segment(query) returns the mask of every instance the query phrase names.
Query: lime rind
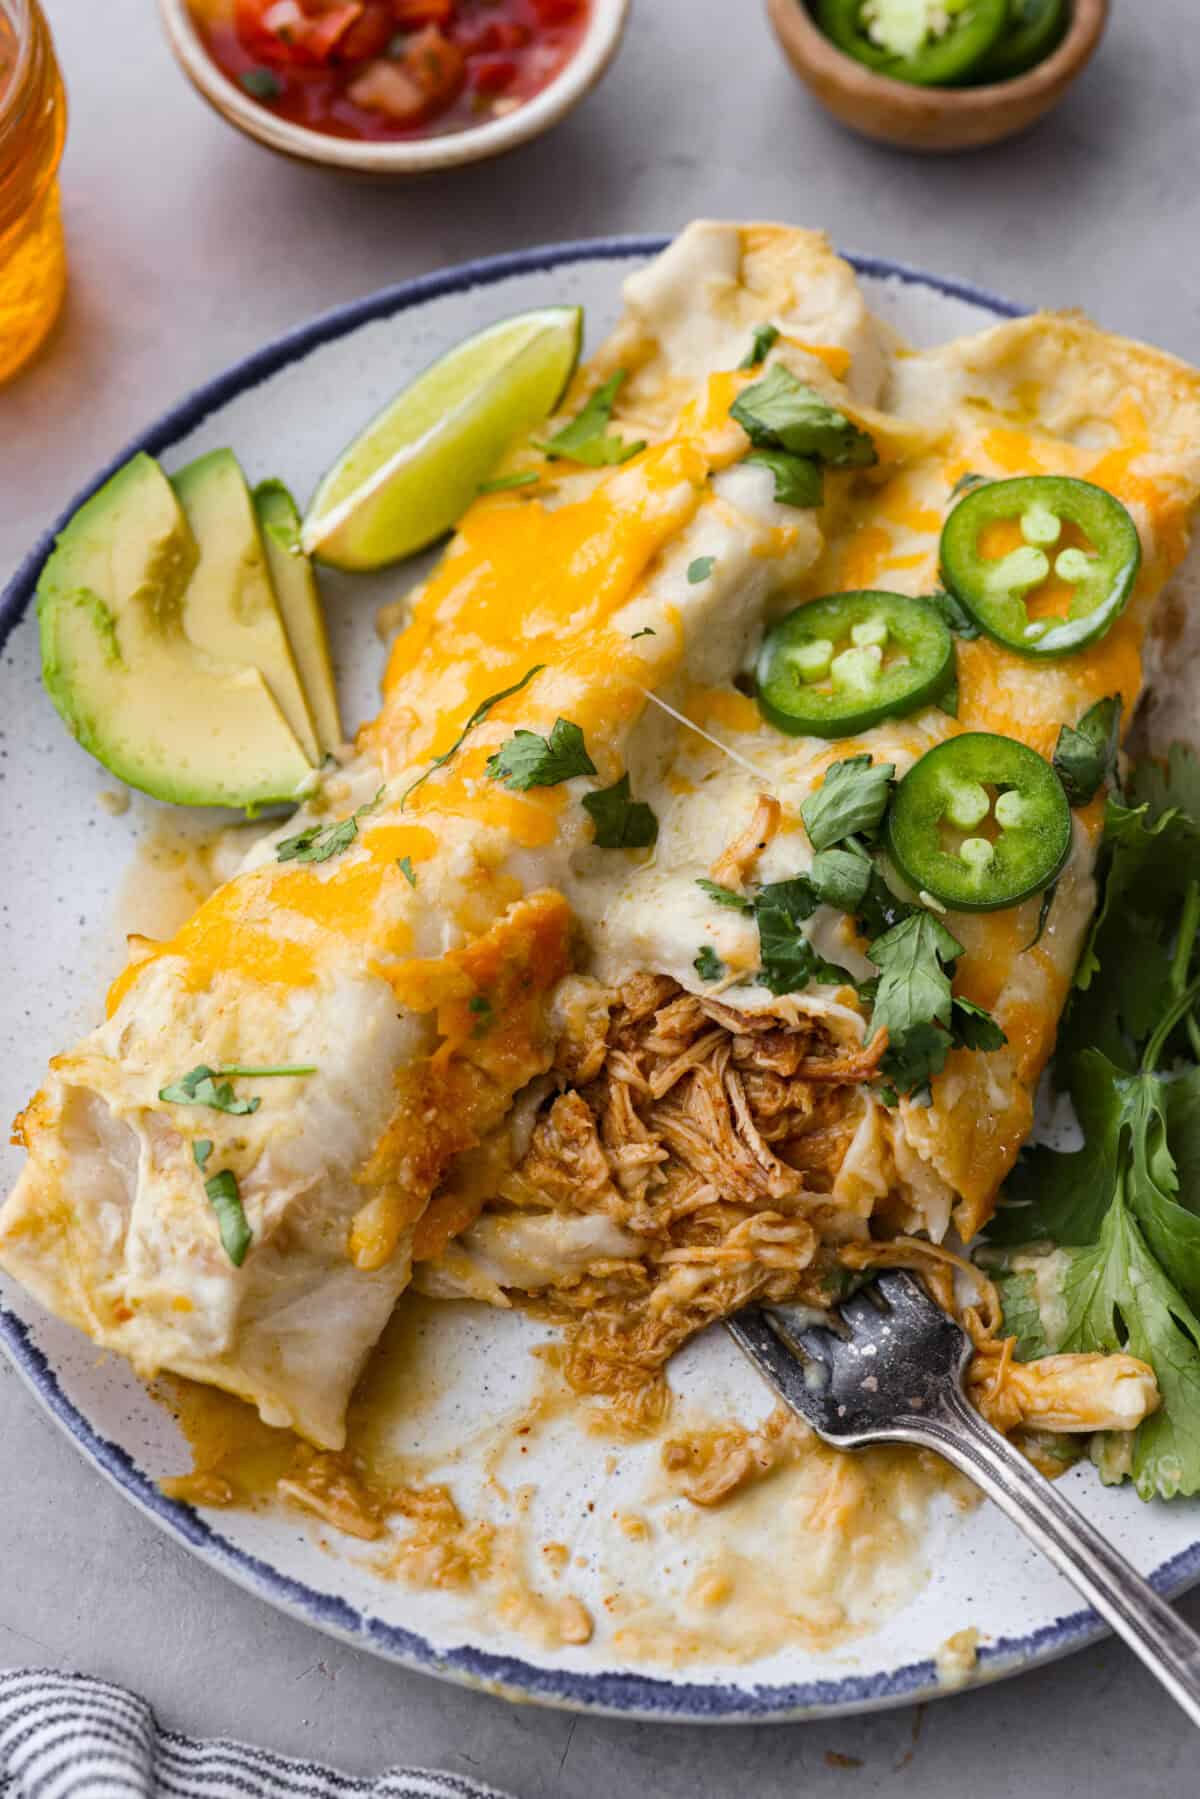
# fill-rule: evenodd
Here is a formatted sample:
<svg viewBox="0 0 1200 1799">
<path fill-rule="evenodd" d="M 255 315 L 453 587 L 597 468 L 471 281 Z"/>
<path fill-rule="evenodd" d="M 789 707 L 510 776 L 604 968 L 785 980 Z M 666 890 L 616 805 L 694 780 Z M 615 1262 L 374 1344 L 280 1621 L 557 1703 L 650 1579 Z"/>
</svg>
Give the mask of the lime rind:
<svg viewBox="0 0 1200 1799">
<path fill-rule="evenodd" d="M 546 308 L 503 320 L 455 347 L 398 395 L 349 446 L 321 482 L 303 524 L 301 538 L 305 552 L 343 570 L 370 570 L 425 548 L 455 524 L 514 438 L 530 430 L 554 411 L 575 370 L 582 337 L 582 310 L 576 307 Z"/>
</svg>

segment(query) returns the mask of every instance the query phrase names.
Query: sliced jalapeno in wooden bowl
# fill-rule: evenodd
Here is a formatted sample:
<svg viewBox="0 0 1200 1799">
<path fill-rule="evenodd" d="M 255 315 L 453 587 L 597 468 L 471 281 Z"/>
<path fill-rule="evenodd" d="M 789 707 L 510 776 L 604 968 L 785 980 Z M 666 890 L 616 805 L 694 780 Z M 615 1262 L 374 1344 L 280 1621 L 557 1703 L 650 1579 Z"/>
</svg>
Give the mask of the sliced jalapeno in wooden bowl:
<svg viewBox="0 0 1200 1799">
<path fill-rule="evenodd" d="M 1035 66 L 1055 49 L 1065 33 L 1068 22 L 1067 0 L 1012 0 L 1009 20 L 1002 35 L 973 72 L 972 81 L 980 83 L 998 82 L 1013 79 Z"/>
<path fill-rule="evenodd" d="M 958 911 L 989 911 L 1010 907 L 1045 889 L 1058 875 L 1069 853 L 1072 829 L 1070 808 L 1060 780 L 1046 759 L 1018 740 L 979 731 L 956 736 L 930 750 L 916 762 L 896 788 L 887 817 L 887 845 L 899 871 L 913 888 Z"/>
<path fill-rule="evenodd" d="M 1075 652 L 1105 635 L 1122 611 L 1135 585 L 1141 554 L 1137 528 L 1125 507 L 1103 488 L 1065 476 L 1032 476 L 984 483 L 972 489 L 952 510 L 943 528 L 940 553 L 943 580 L 984 631 L 1006 647 L 1030 657 L 1055 657 Z M 1048 609 L 1030 611 L 1041 595 Z M 1068 534 L 1084 542 L 1067 542 Z"/>
<path fill-rule="evenodd" d="M 803 605 L 779 620 L 765 636 L 757 667 L 757 695 L 760 708 L 772 725 L 791 734 L 832 738 L 856 734 L 889 717 L 905 715 L 936 698 L 954 679 L 953 637 L 938 611 L 924 600 L 886 591 L 861 590 L 826 596 Z"/>
<path fill-rule="evenodd" d="M 837 46 L 865 66 L 891 78 L 920 86 L 955 85 L 972 79 L 980 64 L 1001 38 L 1008 22 L 1008 0 L 942 0 L 937 6 L 926 0 L 900 5 L 894 0 L 817 0 L 816 17 L 822 29 Z"/>
</svg>

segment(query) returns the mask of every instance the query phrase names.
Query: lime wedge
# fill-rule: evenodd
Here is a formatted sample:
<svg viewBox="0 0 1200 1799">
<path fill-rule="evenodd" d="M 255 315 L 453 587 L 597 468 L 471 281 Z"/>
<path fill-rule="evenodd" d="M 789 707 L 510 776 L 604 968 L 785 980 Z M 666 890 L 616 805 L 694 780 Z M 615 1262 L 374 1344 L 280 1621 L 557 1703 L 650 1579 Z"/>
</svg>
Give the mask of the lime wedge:
<svg viewBox="0 0 1200 1799">
<path fill-rule="evenodd" d="M 322 480 L 302 525 L 301 540 L 305 553 L 345 570 L 371 570 L 424 548 L 448 530 L 464 512 L 512 439 L 532 429 L 554 411 L 576 365 L 582 334 L 582 308 L 554 307 L 509 317 L 464 341 L 417 377 L 357 437 Z"/>
</svg>

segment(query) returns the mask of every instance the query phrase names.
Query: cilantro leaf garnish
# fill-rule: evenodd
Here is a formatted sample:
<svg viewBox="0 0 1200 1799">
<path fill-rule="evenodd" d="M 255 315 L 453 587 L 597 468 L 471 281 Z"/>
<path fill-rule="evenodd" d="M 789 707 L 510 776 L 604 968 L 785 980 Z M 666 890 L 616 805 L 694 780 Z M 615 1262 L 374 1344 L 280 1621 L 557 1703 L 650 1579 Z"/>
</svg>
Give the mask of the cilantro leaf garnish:
<svg viewBox="0 0 1200 1799">
<path fill-rule="evenodd" d="M 397 860 L 397 865 L 404 877 L 411 887 L 415 889 L 417 885 L 417 876 L 412 864 L 411 857 L 407 855 Z"/>
<path fill-rule="evenodd" d="M 758 978 L 773 994 L 781 995 L 803 990 L 811 981 L 834 986 L 855 984 L 847 970 L 824 959 L 799 929 L 799 923 L 808 914 L 794 910 L 787 904 L 763 898 L 763 893 L 777 893 L 792 883 L 777 883 L 773 889 L 764 889 L 754 908 L 759 932 L 761 969 Z"/>
<path fill-rule="evenodd" d="M 989 1011 L 961 995 L 955 995 L 952 1002 L 951 1031 L 953 1044 L 975 1051 L 992 1052 L 1004 1046 L 1007 1041 L 1006 1035 Z"/>
<path fill-rule="evenodd" d="M 254 1237 L 246 1218 L 236 1178 L 231 1170 L 223 1170 L 205 1181 L 205 1193 L 217 1217 L 221 1242 L 230 1262 L 236 1267 L 241 1267 Z"/>
<path fill-rule="evenodd" d="M 753 913 L 755 903 L 749 898 L 729 888 L 705 878 L 698 878 L 696 884 L 718 905 L 745 913 Z"/>
<path fill-rule="evenodd" d="M 382 785 L 373 798 L 358 808 L 348 818 L 326 825 L 314 825 L 295 835 L 280 841 L 276 847 L 277 860 L 281 862 L 295 861 L 309 863 L 321 863 L 349 848 L 358 835 L 358 821 L 377 808 L 385 791 Z"/>
<path fill-rule="evenodd" d="M 894 764 L 874 764 L 870 755 L 865 753 L 832 764 L 827 771 L 822 785 L 801 802 L 801 814 L 815 851 L 830 848 L 851 836 L 870 836 L 878 829 L 889 801 L 895 773 Z"/>
<path fill-rule="evenodd" d="M 702 980 L 712 982 L 722 979 L 726 971 L 724 964 L 711 946 L 705 944 L 694 959 L 693 966 Z"/>
<path fill-rule="evenodd" d="M 594 823 L 594 842 L 597 848 L 614 849 L 633 849 L 650 847 L 657 841 L 659 826 L 656 816 L 649 804 L 631 799 L 629 774 L 625 772 L 610 788 L 595 790 L 583 796 L 582 803 Z"/>
<path fill-rule="evenodd" d="M 880 1063 L 881 1074 L 901 1093 L 919 1091 L 942 1069 L 952 1044 L 951 967 L 963 948 L 933 914 L 922 910 L 901 921 L 869 945 L 867 957 L 881 972 L 873 994 L 872 1022 L 874 1030 L 887 1029 L 889 1045 Z"/>
<path fill-rule="evenodd" d="M 479 483 L 476 491 L 481 496 L 510 490 L 537 483 L 542 478 L 536 470 L 523 470 L 497 476 Z"/>
<path fill-rule="evenodd" d="M 753 450 L 743 459 L 746 463 L 766 466 L 774 476 L 773 497 L 777 503 L 801 509 L 813 509 L 823 504 L 824 480 L 821 464 L 812 458 L 777 449 L 762 448 Z"/>
<path fill-rule="evenodd" d="M 1168 1499 L 1200 1490 L 1200 1319 L 1156 1261 L 1118 1179 L 1095 1246 L 1073 1252 L 1063 1281 L 1068 1324 L 1061 1348 L 1066 1351 L 1125 1352 L 1138 1357 L 1154 1368 L 1163 1404 L 1136 1429 L 1130 1468 L 1139 1497 Z"/>
<path fill-rule="evenodd" d="M 689 565 L 687 571 L 687 580 L 689 585 L 695 585 L 706 581 L 709 577 L 715 564 L 715 558 L 711 556 L 695 558 Z"/>
<path fill-rule="evenodd" d="M 605 383 L 594 391 L 576 417 L 552 437 L 534 445 L 551 458 L 568 460 L 592 467 L 620 465 L 645 448 L 645 441 L 628 442 L 615 435 L 608 435 L 608 427 L 619 390 L 627 378 L 627 371 L 619 368 Z"/>
<path fill-rule="evenodd" d="M 959 713 L 960 699 L 960 689 L 956 681 L 940 693 L 934 702 L 941 711 L 948 716 L 957 719 Z"/>
<path fill-rule="evenodd" d="M 1003 1319 L 1003 1335 L 1015 1337 L 1014 1356 L 1017 1361 L 1032 1360 L 1050 1353 L 1045 1323 L 1039 1302 L 1035 1275 L 1029 1267 L 1019 1265 L 994 1269 L 989 1261 L 986 1265 L 1000 1297 Z M 1023 1263 L 1031 1258 L 1020 1258 Z"/>
<path fill-rule="evenodd" d="M 966 641 L 973 640 L 981 636 L 981 628 L 952 593 L 943 589 L 923 597 L 939 614 L 952 633 Z"/>
<path fill-rule="evenodd" d="M 849 914 L 854 914 L 863 901 L 872 877 L 873 866 L 868 856 L 859 849 L 830 848 L 816 853 L 807 875 L 821 902 Z"/>
<path fill-rule="evenodd" d="M 205 1065 L 198 1065 L 174 1083 L 168 1084 L 159 1090 L 158 1098 L 167 1103 L 192 1106 L 203 1106 L 236 1116 L 253 1114 L 261 1104 L 260 1098 L 238 1098 L 229 1080 L 217 1082 L 213 1069 Z"/>
<path fill-rule="evenodd" d="M 743 389 L 729 410 L 733 418 L 744 428 L 756 449 L 784 450 L 796 455 L 815 457 L 827 465 L 866 467 L 879 460 L 871 437 L 781 363 L 775 363 L 759 381 Z"/>
<path fill-rule="evenodd" d="M 752 340 L 750 348 L 743 359 L 737 366 L 739 371 L 749 370 L 761 364 L 780 336 L 779 330 L 774 324 L 767 322 L 755 327 L 752 334 Z"/>
<path fill-rule="evenodd" d="M 269 102 L 279 98 L 282 92 L 282 86 L 278 78 L 271 70 L 261 67 L 256 67 L 240 72 L 237 78 L 239 83 L 246 92 L 260 101 Z"/>
<path fill-rule="evenodd" d="M 193 1140 L 192 1148 L 193 1158 L 197 1167 L 202 1171 L 212 1152 L 214 1146 L 212 1139 L 202 1138 Z"/>
<path fill-rule="evenodd" d="M 427 780 L 438 769 L 446 765 L 455 755 L 471 732 L 498 703 L 522 690 L 546 665 L 539 664 L 533 666 L 513 685 L 485 698 L 473 711 L 457 738 L 447 751 L 433 758 L 428 768 L 410 784 L 401 797 L 399 810 L 403 811 L 411 794 Z"/>
<path fill-rule="evenodd" d="M 558 717 L 548 737 L 519 728 L 496 753 L 489 757 L 485 766 L 488 775 L 514 791 L 524 791 L 537 786 L 553 786 L 580 775 L 596 774 L 597 770 L 586 749 L 582 729 L 572 721 Z"/>
<path fill-rule="evenodd" d="M 240 1098 L 236 1096 L 230 1081 L 219 1077 L 253 1077 L 262 1078 L 307 1076 L 316 1072 L 316 1065 L 297 1065 L 262 1067 L 235 1065 L 213 1069 L 206 1065 L 198 1065 L 178 1080 L 159 1090 L 158 1099 L 168 1103 L 209 1107 L 233 1116 L 252 1115 L 262 1103 L 258 1097 Z"/>
<path fill-rule="evenodd" d="M 1200 759 L 1189 746 L 1176 742 L 1170 746 L 1165 764 L 1148 757 L 1139 761 L 1132 770 L 1130 792 L 1133 804 L 1148 807 L 1148 822 L 1155 823 L 1166 811 L 1175 810 L 1186 815 L 1191 822 L 1200 821 Z"/>
<path fill-rule="evenodd" d="M 1112 781 L 1116 769 L 1122 701 L 1119 694 L 1099 700 L 1084 713 L 1077 726 L 1065 724 L 1061 727 L 1053 756 L 1053 766 L 1061 781 L 1072 807 L 1081 807 L 1089 803 L 1103 784 Z"/>
<path fill-rule="evenodd" d="M 878 867 L 872 862 L 867 888 L 855 911 L 855 918 L 861 932 L 868 940 L 879 937 L 899 922 L 920 912 L 921 908 L 896 896 L 888 886 Z"/>
</svg>

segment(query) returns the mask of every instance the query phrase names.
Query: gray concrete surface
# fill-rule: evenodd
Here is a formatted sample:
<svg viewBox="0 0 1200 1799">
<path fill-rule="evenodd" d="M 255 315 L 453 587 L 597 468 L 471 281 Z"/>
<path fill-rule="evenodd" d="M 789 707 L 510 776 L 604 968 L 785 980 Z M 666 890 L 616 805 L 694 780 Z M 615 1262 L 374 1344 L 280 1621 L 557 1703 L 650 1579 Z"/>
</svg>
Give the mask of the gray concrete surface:
<svg viewBox="0 0 1200 1799">
<path fill-rule="evenodd" d="M 495 166 L 396 189 L 347 186 L 275 160 L 228 131 L 183 85 L 161 41 L 152 0 L 46 0 L 71 91 L 72 122 L 63 180 L 74 279 L 67 313 L 38 362 L 0 394 L 0 583 L 67 496 L 132 431 L 195 382 L 315 311 L 457 259 L 554 238 L 673 228 L 697 213 L 768 216 L 827 226 L 839 243 L 970 278 L 1028 302 L 1082 305 L 1106 323 L 1200 360 L 1200 112 L 1195 99 L 1200 62 L 1192 0 L 1121 0 L 1099 60 L 1057 115 L 1024 140 L 970 158 L 924 161 L 876 149 L 844 134 L 816 111 L 777 57 L 758 0 L 641 0 L 621 57 L 602 88 L 553 138 Z M 794 1728 L 707 1732 L 590 1721 L 510 1706 L 389 1669 L 280 1617 L 193 1562 L 109 1490 L 36 1408 L 9 1369 L 0 1366 L 0 1665 L 44 1663 L 88 1669 L 145 1691 L 169 1725 L 205 1734 L 232 1733 L 365 1772 L 399 1759 L 483 1774 L 525 1799 L 776 1799 L 798 1793 L 977 1798 L 1184 1795 L 1196 1789 L 1196 1746 L 1187 1726 L 1124 1650 L 1108 1644 L 1037 1674 L 929 1708 Z M 1200 1625 L 1200 1595 L 1183 1608 Z"/>
</svg>

